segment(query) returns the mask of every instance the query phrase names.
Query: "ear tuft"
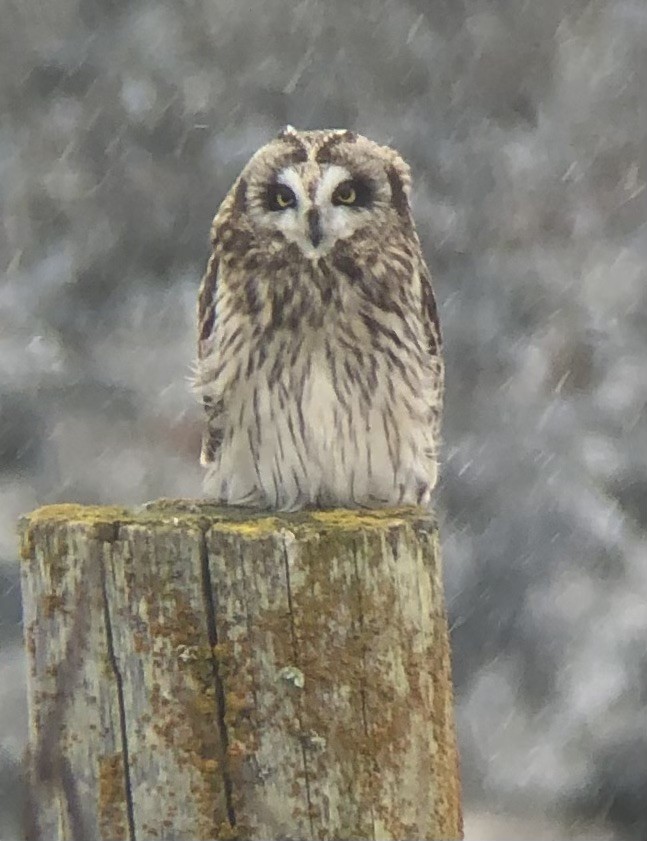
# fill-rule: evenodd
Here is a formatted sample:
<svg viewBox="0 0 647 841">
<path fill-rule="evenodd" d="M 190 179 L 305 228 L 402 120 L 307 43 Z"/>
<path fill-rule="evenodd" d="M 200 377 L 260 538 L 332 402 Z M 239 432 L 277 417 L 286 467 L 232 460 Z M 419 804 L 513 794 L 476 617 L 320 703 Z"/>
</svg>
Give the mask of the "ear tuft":
<svg viewBox="0 0 647 841">
<path fill-rule="evenodd" d="M 393 164 L 388 167 L 387 172 L 388 179 L 391 190 L 391 201 L 392 205 L 399 215 L 404 217 L 408 216 L 410 212 L 408 192 L 409 183 L 405 172 L 399 172 L 397 167 Z"/>
<path fill-rule="evenodd" d="M 234 191 L 233 210 L 234 214 L 241 214 L 246 210 L 247 202 L 247 181 L 242 175 L 239 179 Z"/>
</svg>

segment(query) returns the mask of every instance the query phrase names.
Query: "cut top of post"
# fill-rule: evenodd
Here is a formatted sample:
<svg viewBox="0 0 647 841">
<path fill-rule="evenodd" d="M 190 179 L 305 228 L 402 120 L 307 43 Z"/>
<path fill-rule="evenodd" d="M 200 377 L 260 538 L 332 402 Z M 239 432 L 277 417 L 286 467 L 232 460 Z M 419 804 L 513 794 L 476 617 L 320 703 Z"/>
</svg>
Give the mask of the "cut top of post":
<svg viewBox="0 0 647 841">
<path fill-rule="evenodd" d="M 22 519 L 22 577 L 29 688 L 31 813 L 34 837 L 136 839 L 454 839 L 462 836 L 449 652 L 436 524 L 432 515 L 420 509 L 306 511 L 284 514 L 215 507 L 203 501 L 164 500 L 135 509 L 55 504 Z"/>
</svg>

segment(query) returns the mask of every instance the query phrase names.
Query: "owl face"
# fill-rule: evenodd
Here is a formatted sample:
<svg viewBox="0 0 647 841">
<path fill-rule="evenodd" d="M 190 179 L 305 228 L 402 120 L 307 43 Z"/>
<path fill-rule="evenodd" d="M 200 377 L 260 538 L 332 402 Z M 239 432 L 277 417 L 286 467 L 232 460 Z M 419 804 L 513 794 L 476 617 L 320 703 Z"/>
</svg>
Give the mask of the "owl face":
<svg viewBox="0 0 647 841">
<path fill-rule="evenodd" d="M 296 244 L 307 257 L 314 259 L 328 252 L 337 240 L 349 237 L 359 229 L 369 224 L 378 196 L 378 187 L 369 179 L 350 171 L 347 167 L 331 165 L 321 168 L 321 172 L 313 172 L 311 167 L 302 164 L 281 169 L 267 185 L 262 209 L 257 219 L 258 223 L 281 232 L 287 240 Z"/>
<path fill-rule="evenodd" d="M 261 149 L 251 160 L 241 175 L 238 188 L 244 191 L 245 219 L 256 234 L 296 245 L 304 257 L 316 261 L 330 252 L 338 242 L 350 239 L 356 233 L 370 228 L 378 237 L 380 227 L 394 224 L 397 211 L 394 207 L 394 199 L 398 199 L 408 214 L 408 196 L 409 178 L 408 167 L 394 151 L 347 131 L 319 132 L 297 132 L 287 129 L 274 141 Z"/>
</svg>

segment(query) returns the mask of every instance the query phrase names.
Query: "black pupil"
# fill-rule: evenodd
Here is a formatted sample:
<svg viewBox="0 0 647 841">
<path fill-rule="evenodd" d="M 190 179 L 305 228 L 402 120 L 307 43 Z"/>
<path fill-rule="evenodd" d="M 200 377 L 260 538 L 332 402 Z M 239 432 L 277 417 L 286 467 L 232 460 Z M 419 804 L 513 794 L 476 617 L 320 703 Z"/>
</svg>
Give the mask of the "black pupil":
<svg viewBox="0 0 647 841">
<path fill-rule="evenodd" d="M 287 186 L 280 184 L 274 184 L 270 190 L 269 201 L 270 210 L 282 210 L 288 207 L 292 207 L 296 203 L 296 199 L 292 190 Z"/>
<path fill-rule="evenodd" d="M 341 183 L 334 192 L 332 200 L 334 204 L 347 204 L 359 208 L 369 206 L 372 202 L 374 195 L 374 189 L 371 183 L 362 179 L 354 179 L 354 180 Z"/>
</svg>

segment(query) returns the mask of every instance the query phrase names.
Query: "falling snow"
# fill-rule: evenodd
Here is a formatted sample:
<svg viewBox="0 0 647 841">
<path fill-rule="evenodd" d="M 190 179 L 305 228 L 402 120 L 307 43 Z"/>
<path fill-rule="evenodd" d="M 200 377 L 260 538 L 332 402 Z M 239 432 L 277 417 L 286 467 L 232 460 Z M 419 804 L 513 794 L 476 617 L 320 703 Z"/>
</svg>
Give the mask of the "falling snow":
<svg viewBox="0 0 647 841">
<path fill-rule="evenodd" d="M 349 127 L 397 147 L 412 164 L 416 180 L 414 211 L 441 304 L 448 366 L 443 481 L 439 491 L 469 838 L 644 838 L 647 831 L 647 707 L 647 189 L 647 7 L 642 0 L 544 0 L 540 3 L 428 0 L 300 0 L 265 0 L 258 10 L 232 0 L 140 0 L 130 3 L 95 0 L 6 0 L 0 37 L 0 194 L 4 208 L 0 236 L 4 276 L 0 289 L 0 838 L 17 839 L 21 793 L 17 772 L 26 733 L 14 522 L 21 511 L 55 501 L 135 503 L 157 496 L 198 495 L 200 411 L 189 386 L 194 345 L 194 303 L 207 252 L 210 217 L 249 154 L 287 122 L 300 128 Z"/>
</svg>

